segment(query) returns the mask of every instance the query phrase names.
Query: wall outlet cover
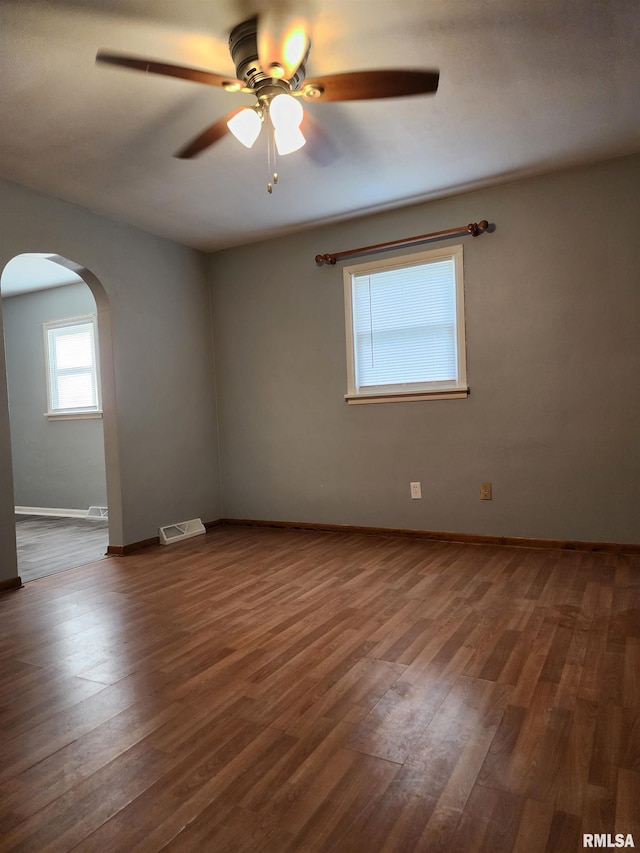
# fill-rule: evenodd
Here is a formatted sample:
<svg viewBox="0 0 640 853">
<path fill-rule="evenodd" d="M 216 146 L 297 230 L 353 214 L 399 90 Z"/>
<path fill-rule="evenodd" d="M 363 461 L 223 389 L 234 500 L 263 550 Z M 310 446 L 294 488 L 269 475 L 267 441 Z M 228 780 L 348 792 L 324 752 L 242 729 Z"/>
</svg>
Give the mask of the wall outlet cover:
<svg viewBox="0 0 640 853">
<path fill-rule="evenodd" d="M 492 484 L 489 482 L 484 482 L 480 484 L 480 496 L 481 500 L 492 500 Z"/>
</svg>

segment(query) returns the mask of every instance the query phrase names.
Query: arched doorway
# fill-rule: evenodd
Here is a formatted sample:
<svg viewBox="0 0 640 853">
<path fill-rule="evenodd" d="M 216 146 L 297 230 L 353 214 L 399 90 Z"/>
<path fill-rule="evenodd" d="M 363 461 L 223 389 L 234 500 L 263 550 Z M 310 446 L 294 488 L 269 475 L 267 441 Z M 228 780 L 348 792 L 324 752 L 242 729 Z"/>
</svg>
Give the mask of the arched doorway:
<svg viewBox="0 0 640 853">
<path fill-rule="evenodd" d="M 19 304 L 8 297 L 15 293 L 15 280 L 21 278 L 16 268 L 23 265 L 31 271 L 25 287 L 37 297 L 40 291 L 44 291 L 42 300 L 21 299 L 20 310 L 26 305 L 55 305 L 54 291 L 65 297 L 62 301 L 67 307 L 57 311 L 70 316 L 72 324 L 65 327 L 66 319 L 57 324 L 63 334 L 57 337 L 63 346 L 74 338 L 65 335 L 71 328 L 83 332 L 82 316 L 89 305 L 85 319 L 93 318 L 92 330 L 97 326 L 98 362 L 95 371 L 101 391 L 100 405 L 95 406 L 102 414 L 83 412 L 57 415 L 48 399 L 44 419 L 41 410 L 39 416 L 50 428 L 49 432 L 42 432 L 42 422 L 28 436 L 22 435 L 22 424 L 18 427 L 12 417 L 12 393 L 9 387 L 9 406 L 14 464 L 15 504 L 21 505 L 18 490 L 24 495 L 32 495 L 43 499 L 26 507 L 46 506 L 54 517 L 61 503 L 64 510 L 70 503 L 75 510 L 85 500 L 93 506 L 92 515 L 105 515 L 96 511 L 108 505 L 108 533 L 98 534 L 96 527 L 107 527 L 104 521 L 83 525 L 92 528 L 91 536 L 82 532 L 91 553 L 91 537 L 101 548 L 95 554 L 104 554 L 107 544 L 120 542 L 122 532 L 120 484 L 115 415 L 115 398 L 111 320 L 108 298 L 102 284 L 90 270 L 68 259 L 54 253 L 18 255 L 6 265 L 0 277 L 0 293 L 3 297 L 5 332 L 8 317 L 17 316 L 17 311 L 8 310 L 9 305 Z M 83 542 L 64 555 L 65 532 L 60 528 L 64 538 L 50 537 L 51 557 L 48 561 L 52 571 L 41 571 L 46 574 L 62 569 L 64 560 L 68 560 L 67 569 L 91 560 L 83 558 Z M 55 321 L 51 323 L 30 323 L 29 335 L 37 334 L 33 344 L 33 355 L 22 345 L 22 355 L 47 360 L 47 334 L 53 335 L 48 326 L 56 326 Z M 39 455 L 53 450 L 53 459 L 42 470 L 54 475 L 53 485 L 39 490 L 33 482 L 38 470 Z M 62 387 L 68 388 L 82 376 L 76 374 L 58 377 Z M 13 378 L 15 408 L 20 397 L 21 383 Z M 75 499 L 46 500 L 50 496 L 75 495 Z M 54 557 L 54 541 L 62 544 L 62 553 Z M 26 457 L 28 461 L 24 472 L 15 470 Z M 20 567 L 20 542 L 18 542 L 19 574 L 25 575 L 25 569 Z M 12 359 L 7 348 L 7 374 Z M 68 521 L 69 534 L 78 521 Z"/>
</svg>

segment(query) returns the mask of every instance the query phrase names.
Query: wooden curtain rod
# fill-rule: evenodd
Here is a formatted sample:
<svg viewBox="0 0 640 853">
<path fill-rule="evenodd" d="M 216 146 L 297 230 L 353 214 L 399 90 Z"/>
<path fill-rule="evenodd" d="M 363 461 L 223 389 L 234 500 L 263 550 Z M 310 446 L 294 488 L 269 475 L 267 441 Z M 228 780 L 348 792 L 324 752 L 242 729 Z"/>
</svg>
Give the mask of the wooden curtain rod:
<svg viewBox="0 0 640 853">
<path fill-rule="evenodd" d="M 314 259 L 319 266 L 326 263 L 333 265 L 339 260 L 344 258 L 384 251 L 396 248 L 402 248 L 433 240 L 456 236 L 463 236 L 470 234 L 475 237 L 489 229 L 489 223 L 486 219 L 480 222 L 440 231 L 384 243 L 344 251 L 332 254 L 317 254 Z"/>
</svg>

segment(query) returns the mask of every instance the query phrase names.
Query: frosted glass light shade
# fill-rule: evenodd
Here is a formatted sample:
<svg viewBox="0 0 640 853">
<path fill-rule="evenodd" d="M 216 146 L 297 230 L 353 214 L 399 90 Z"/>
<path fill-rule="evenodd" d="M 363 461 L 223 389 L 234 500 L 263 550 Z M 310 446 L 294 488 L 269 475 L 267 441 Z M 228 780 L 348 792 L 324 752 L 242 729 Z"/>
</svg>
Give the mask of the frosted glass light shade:
<svg viewBox="0 0 640 853">
<path fill-rule="evenodd" d="M 306 141 L 299 127 L 304 115 L 303 108 L 297 99 L 287 93 L 274 96 L 269 108 L 269 113 L 274 129 L 274 134 L 277 151 L 281 155 L 292 153 L 302 147 Z"/>
<path fill-rule="evenodd" d="M 244 108 L 229 120 L 227 124 L 230 131 L 242 144 L 248 148 L 252 147 L 260 133 L 262 121 L 255 109 L 251 108 Z"/>
<path fill-rule="evenodd" d="M 274 134 L 277 151 L 281 155 L 285 155 L 298 150 L 305 144 L 306 140 L 299 127 L 276 127 Z"/>
<path fill-rule="evenodd" d="M 296 98 L 287 94 L 279 94 L 274 97 L 270 104 L 269 112 L 274 128 L 295 128 L 299 127 L 304 115 L 302 106 Z"/>
</svg>

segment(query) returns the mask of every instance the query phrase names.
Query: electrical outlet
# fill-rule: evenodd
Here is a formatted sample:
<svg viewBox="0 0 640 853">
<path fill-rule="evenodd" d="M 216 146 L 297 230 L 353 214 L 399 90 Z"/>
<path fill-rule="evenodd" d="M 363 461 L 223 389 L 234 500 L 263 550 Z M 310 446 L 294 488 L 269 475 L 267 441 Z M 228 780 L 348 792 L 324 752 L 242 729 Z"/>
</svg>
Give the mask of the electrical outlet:
<svg viewBox="0 0 640 853">
<path fill-rule="evenodd" d="M 481 500 L 492 500 L 492 484 L 489 482 L 484 482 L 480 484 L 480 496 Z"/>
<path fill-rule="evenodd" d="M 421 499 L 422 497 L 421 486 L 421 482 L 410 482 L 410 491 L 411 499 Z"/>
</svg>

